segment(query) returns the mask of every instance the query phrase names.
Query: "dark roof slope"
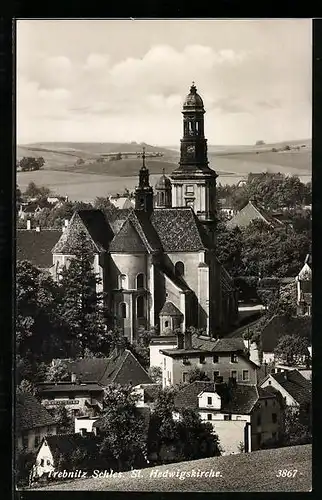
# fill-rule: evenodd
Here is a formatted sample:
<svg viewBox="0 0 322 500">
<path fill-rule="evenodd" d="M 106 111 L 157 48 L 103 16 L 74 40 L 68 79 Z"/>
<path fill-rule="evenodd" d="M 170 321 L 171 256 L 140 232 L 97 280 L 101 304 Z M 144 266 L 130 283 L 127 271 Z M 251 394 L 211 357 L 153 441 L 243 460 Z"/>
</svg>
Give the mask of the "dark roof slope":
<svg viewBox="0 0 322 500">
<path fill-rule="evenodd" d="M 18 393 L 16 397 L 16 427 L 18 433 L 24 431 L 34 429 L 39 427 L 55 425 L 56 421 L 38 400 L 32 395 L 28 393 Z"/>
<path fill-rule="evenodd" d="M 40 269 L 49 269 L 53 264 L 53 259 L 51 251 L 54 246 L 58 241 L 62 234 L 62 231 L 56 230 L 50 230 L 46 229 L 38 231 L 22 229 L 23 230 L 18 229 L 16 233 L 16 256 L 18 261 L 27 260 Z"/>
<path fill-rule="evenodd" d="M 312 398 L 312 383 L 308 380 L 297 370 L 285 370 L 284 372 L 274 373 L 269 375 L 272 377 L 295 399 L 300 405 L 311 402 Z"/>
<path fill-rule="evenodd" d="M 39 392 L 42 395 L 51 394 L 56 392 L 63 393 L 71 393 L 69 392 L 79 393 L 98 392 L 102 392 L 103 388 L 101 385 L 93 383 L 87 383 L 83 384 L 75 383 L 68 383 L 62 382 L 64 383 L 44 383 L 38 386 Z"/>
<path fill-rule="evenodd" d="M 78 245 L 79 235 L 81 232 L 85 235 L 90 247 L 93 252 L 100 252 L 108 249 L 108 246 L 113 236 L 113 232 L 104 215 L 100 210 L 81 210 L 75 212 L 72 217 L 68 226 L 62 234 L 60 239 L 51 252 L 58 254 L 73 254 Z"/>
<path fill-rule="evenodd" d="M 259 397 L 259 396 L 256 386 L 239 384 L 230 387 L 226 384 L 218 384 L 216 387 L 216 391 L 222 399 L 221 412 L 247 414 L 251 412 Z M 178 410 L 187 408 L 198 409 L 198 396 L 201 392 L 206 391 L 215 392 L 215 385 L 211 382 L 196 381 L 182 388 L 175 397 L 175 406 Z"/>
<path fill-rule="evenodd" d="M 125 351 L 120 354 L 113 354 L 108 358 L 84 358 L 69 362 L 67 364 L 68 372 L 76 374 L 81 382 L 95 382 L 104 387 L 112 383 L 116 383 L 124 385 L 131 383 L 133 385 L 148 383 L 152 383 L 152 381 L 144 369 L 136 358 L 129 350 L 125 349 Z"/>
<path fill-rule="evenodd" d="M 87 436 L 83 436 L 78 433 L 74 434 L 49 435 L 44 438 L 48 445 L 55 461 L 59 460 L 60 456 L 67 458 L 76 450 L 82 450 L 93 455 L 93 459 L 97 450 L 97 440 L 92 432 Z"/>
<path fill-rule="evenodd" d="M 167 301 L 163 306 L 159 314 L 159 316 L 183 316 L 183 315 L 179 309 L 170 301 Z"/>
<path fill-rule="evenodd" d="M 289 316 L 275 315 L 263 329 L 261 335 L 261 341 L 263 352 L 273 352 L 277 345 L 280 338 L 286 335 L 298 335 L 311 341 L 312 318 L 309 316 L 287 317 Z"/>
<path fill-rule="evenodd" d="M 161 241 L 164 252 L 197 251 L 212 247 L 211 243 L 208 239 L 206 234 L 196 216 L 191 208 L 163 208 L 161 209 L 155 209 L 151 217 L 151 222 L 157 233 Z"/>
<path fill-rule="evenodd" d="M 253 220 L 261 220 L 267 224 L 273 227 L 282 227 L 284 224 L 280 221 L 272 216 L 262 208 L 256 205 L 255 206 L 250 200 L 247 205 L 235 215 L 232 219 L 227 222 L 227 227 L 232 228 L 237 226 L 241 227 L 245 227 L 249 225 Z"/>
<path fill-rule="evenodd" d="M 131 207 L 131 209 L 127 209 L 123 208 L 125 209 L 118 209 L 117 211 L 109 212 L 107 213 L 107 217 L 109 224 L 112 229 L 114 234 L 117 234 L 127 219 L 129 215 L 133 210 Z"/>
<path fill-rule="evenodd" d="M 145 244 L 136 230 L 131 220 L 127 219 L 118 233 L 114 237 L 109 248 L 110 252 L 123 252 L 127 253 L 136 252 L 146 252 L 147 249 Z"/>
<path fill-rule="evenodd" d="M 206 336 L 199 336 L 193 333 L 192 338 L 192 349 L 177 349 L 177 348 L 169 350 L 165 349 L 162 349 L 161 352 L 171 357 L 180 357 L 184 355 L 196 355 L 207 352 L 212 353 L 218 353 L 223 352 L 227 353 L 232 352 L 237 352 L 245 357 L 250 363 L 254 364 L 247 356 L 244 342 L 242 338 L 228 338 L 216 339 L 209 337 L 207 340 Z"/>
</svg>

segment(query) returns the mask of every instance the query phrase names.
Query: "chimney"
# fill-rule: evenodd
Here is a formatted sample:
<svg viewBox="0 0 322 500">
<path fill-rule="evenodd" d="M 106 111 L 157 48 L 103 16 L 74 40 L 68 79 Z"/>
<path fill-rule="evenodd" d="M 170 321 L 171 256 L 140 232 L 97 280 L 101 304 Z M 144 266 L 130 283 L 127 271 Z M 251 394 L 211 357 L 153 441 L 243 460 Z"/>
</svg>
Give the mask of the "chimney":
<svg viewBox="0 0 322 500">
<path fill-rule="evenodd" d="M 40 232 L 40 226 L 37 226 L 36 228 L 36 232 Z"/>
<path fill-rule="evenodd" d="M 184 334 L 182 332 L 178 332 L 177 335 L 177 349 L 184 349 Z"/>
<path fill-rule="evenodd" d="M 186 330 L 184 334 L 184 349 L 188 350 L 192 349 L 192 334 L 190 330 Z"/>
<path fill-rule="evenodd" d="M 29 218 L 27 221 L 27 230 L 31 230 L 31 221 Z"/>
<path fill-rule="evenodd" d="M 64 223 L 64 227 L 67 228 L 69 224 L 69 220 L 67 219 L 65 219 Z"/>
</svg>

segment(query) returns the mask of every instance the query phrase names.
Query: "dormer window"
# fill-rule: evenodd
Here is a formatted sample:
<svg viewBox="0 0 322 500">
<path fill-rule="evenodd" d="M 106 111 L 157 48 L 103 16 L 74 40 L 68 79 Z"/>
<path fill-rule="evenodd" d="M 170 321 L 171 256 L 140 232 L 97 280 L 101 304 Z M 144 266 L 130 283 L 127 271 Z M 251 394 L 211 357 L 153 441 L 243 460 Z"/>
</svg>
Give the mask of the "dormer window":
<svg viewBox="0 0 322 500">
<path fill-rule="evenodd" d="M 207 403 L 208 405 L 212 405 L 212 397 L 207 397 Z"/>
<path fill-rule="evenodd" d="M 236 353 L 232 353 L 231 355 L 231 359 L 230 362 L 233 363 L 237 363 L 238 361 L 238 357 Z"/>
</svg>

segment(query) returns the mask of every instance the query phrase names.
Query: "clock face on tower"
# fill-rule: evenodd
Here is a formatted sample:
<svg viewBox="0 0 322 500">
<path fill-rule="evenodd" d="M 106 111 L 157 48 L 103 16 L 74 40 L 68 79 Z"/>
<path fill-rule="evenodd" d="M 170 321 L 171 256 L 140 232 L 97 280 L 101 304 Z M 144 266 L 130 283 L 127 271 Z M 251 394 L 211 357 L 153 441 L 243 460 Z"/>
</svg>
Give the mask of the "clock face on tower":
<svg viewBox="0 0 322 500">
<path fill-rule="evenodd" d="M 192 154 L 196 153 L 195 152 L 195 145 L 188 145 L 187 148 L 187 153 Z"/>
</svg>

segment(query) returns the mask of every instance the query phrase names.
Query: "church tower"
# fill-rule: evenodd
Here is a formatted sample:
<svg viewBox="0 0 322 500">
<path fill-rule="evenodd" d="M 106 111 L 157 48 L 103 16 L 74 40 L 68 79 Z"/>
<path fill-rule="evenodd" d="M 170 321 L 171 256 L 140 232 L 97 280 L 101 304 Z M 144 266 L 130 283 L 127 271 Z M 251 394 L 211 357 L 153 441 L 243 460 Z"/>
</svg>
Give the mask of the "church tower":
<svg viewBox="0 0 322 500">
<path fill-rule="evenodd" d="M 172 204 L 172 188 L 170 179 L 165 175 L 165 171 L 163 168 L 163 174 L 159 179 L 155 186 L 156 197 L 155 200 L 155 208 L 171 208 Z"/>
<path fill-rule="evenodd" d="M 135 210 L 142 210 L 150 214 L 152 213 L 153 209 L 153 190 L 149 183 L 149 171 L 145 165 L 145 149 L 143 146 L 142 162 L 142 166 L 139 172 L 139 185 L 135 191 Z"/>
<path fill-rule="evenodd" d="M 202 98 L 197 92 L 197 89 L 193 82 L 189 93 L 184 101 L 182 113 L 183 115 L 183 138 L 181 139 L 180 160 L 178 168 L 172 172 L 171 178 L 172 188 L 172 207 L 182 207 L 187 206 L 192 207 L 199 219 L 206 228 L 210 234 L 214 235 L 214 231 L 216 222 L 216 181 L 217 175 L 215 171 L 209 168 L 207 154 L 207 140 L 204 135 L 204 117 L 205 111 Z"/>
</svg>

